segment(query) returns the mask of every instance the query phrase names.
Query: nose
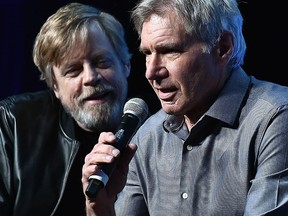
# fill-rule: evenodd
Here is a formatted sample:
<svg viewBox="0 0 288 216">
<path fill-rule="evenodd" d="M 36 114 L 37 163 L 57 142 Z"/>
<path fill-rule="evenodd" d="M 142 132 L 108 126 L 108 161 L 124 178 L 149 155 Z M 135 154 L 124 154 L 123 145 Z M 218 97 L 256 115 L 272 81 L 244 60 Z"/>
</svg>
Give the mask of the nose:
<svg viewBox="0 0 288 216">
<path fill-rule="evenodd" d="M 153 53 L 148 56 L 146 56 L 146 71 L 145 75 L 148 80 L 157 80 L 161 76 L 160 71 L 163 71 L 164 67 L 163 62 L 160 55 Z"/>
<path fill-rule="evenodd" d="M 96 83 L 98 79 L 99 81 L 100 75 L 98 71 L 97 73 L 97 69 L 90 64 L 85 64 L 84 67 L 84 75 L 83 82 L 85 86 L 92 86 L 96 84 L 94 83 Z"/>
</svg>

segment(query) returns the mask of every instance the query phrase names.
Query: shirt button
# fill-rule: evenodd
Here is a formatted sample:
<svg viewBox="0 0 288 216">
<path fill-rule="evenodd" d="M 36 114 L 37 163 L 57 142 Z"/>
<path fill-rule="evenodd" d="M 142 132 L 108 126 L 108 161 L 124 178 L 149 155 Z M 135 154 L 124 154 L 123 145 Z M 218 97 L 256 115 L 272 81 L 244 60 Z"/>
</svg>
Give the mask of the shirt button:
<svg viewBox="0 0 288 216">
<path fill-rule="evenodd" d="M 187 193 L 183 193 L 182 196 L 183 199 L 187 199 L 188 198 L 188 194 Z"/>
<path fill-rule="evenodd" d="M 190 151 L 191 151 L 193 147 L 191 145 L 187 145 L 187 150 Z"/>
</svg>

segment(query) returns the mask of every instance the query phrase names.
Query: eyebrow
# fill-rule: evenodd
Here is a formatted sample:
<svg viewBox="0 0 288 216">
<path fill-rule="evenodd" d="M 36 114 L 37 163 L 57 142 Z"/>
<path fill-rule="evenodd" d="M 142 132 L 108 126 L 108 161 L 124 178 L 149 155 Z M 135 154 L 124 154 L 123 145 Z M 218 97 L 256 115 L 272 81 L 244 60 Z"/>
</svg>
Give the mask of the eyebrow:
<svg viewBox="0 0 288 216">
<path fill-rule="evenodd" d="M 74 59 L 70 59 L 63 62 L 58 66 L 61 70 L 69 68 L 72 66 L 77 65 L 75 64 L 79 64 L 79 61 L 82 62 L 82 58 L 72 58 Z"/>
<path fill-rule="evenodd" d="M 184 50 L 185 48 L 185 43 L 181 42 L 176 42 L 178 43 L 163 43 L 155 46 L 155 50 L 159 51 L 160 52 L 166 51 L 169 50 Z M 144 53 L 148 51 L 150 52 L 150 49 L 149 48 L 141 47 L 140 46 L 139 51 L 142 53 Z"/>
</svg>

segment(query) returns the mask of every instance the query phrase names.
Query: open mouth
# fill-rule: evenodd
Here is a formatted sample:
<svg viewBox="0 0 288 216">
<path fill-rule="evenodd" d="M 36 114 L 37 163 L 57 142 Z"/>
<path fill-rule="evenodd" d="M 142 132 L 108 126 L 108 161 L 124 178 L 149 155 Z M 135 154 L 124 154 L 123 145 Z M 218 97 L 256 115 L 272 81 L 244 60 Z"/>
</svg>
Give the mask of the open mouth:
<svg viewBox="0 0 288 216">
<path fill-rule="evenodd" d="M 168 100 L 172 100 L 176 94 L 177 93 L 177 89 L 175 88 L 159 88 L 157 89 L 158 93 L 159 99 L 167 101 Z"/>
</svg>

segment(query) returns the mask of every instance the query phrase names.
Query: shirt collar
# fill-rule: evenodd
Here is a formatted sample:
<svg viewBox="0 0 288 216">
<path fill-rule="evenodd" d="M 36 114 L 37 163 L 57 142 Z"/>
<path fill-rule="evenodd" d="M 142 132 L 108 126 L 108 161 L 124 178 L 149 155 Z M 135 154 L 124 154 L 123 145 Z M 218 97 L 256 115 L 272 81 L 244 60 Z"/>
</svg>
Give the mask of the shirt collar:
<svg viewBox="0 0 288 216">
<path fill-rule="evenodd" d="M 205 115 L 210 116 L 221 121 L 226 123 L 232 126 L 237 121 L 239 113 L 246 95 L 249 89 L 250 83 L 250 79 L 248 75 L 244 72 L 242 68 L 239 67 L 231 72 L 231 74 L 216 100 L 206 113 Z"/>
<path fill-rule="evenodd" d="M 209 109 L 202 117 L 198 122 L 205 116 L 209 116 L 213 118 L 213 119 L 217 119 L 227 124 L 232 125 L 236 122 L 239 113 L 242 106 L 242 103 L 249 88 L 250 83 L 250 79 L 248 75 L 244 71 L 241 67 L 239 67 L 231 72 L 231 74 L 222 90 L 220 92 L 219 96 Z M 163 123 L 163 127 L 165 131 L 176 133 L 182 137 L 187 137 L 188 133 L 188 129 L 184 123 L 184 119 L 185 118 L 171 115 L 167 115 L 167 116 Z"/>
</svg>

